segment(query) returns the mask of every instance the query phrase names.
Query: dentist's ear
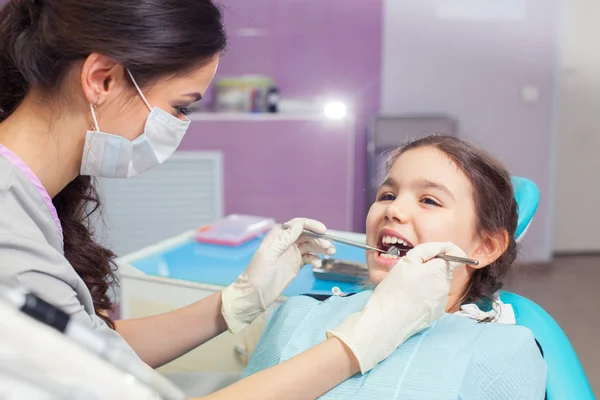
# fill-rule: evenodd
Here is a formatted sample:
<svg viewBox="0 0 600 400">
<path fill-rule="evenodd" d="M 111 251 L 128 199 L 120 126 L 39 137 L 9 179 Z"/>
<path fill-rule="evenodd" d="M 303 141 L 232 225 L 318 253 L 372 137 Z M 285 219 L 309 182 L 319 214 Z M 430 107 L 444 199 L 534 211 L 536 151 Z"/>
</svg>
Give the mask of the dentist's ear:
<svg viewBox="0 0 600 400">
<path fill-rule="evenodd" d="M 108 98 L 110 93 L 118 89 L 117 86 L 124 85 L 125 81 L 124 76 L 124 68 L 114 60 L 106 56 L 96 53 L 91 53 L 83 63 L 81 73 L 81 83 L 85 97 L 88 103 L 98 106 L 102 104 Z"/>
<path fill-rule="evenodd" d="M 506 250 L 509 244 L 509 236 L 506 230 L 502 229 L 501 231 L 494 233 L 485 233 L 482 235 L 480 243 L 471 256 L 479 261 L 479 266 L 468 266 L 471 268 L 477 269 L 485 267 L 491 264 L 499 258 Z"/>
</svg>

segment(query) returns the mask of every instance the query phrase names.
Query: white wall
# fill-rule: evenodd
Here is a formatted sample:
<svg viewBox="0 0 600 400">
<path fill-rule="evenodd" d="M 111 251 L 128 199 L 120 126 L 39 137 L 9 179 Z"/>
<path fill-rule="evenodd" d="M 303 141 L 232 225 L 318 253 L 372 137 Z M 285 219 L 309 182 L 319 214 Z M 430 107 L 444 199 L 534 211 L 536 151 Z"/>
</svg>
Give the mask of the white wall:
<svg viewBox="0 0 600 400">
<path fill-rule="evenodd" d="M 513 174 L 529 178 L 536 182 L 542 194 L 542 201 L 533 225 L 522 244 L 521 251 L 524 258 L 533 261 L 549 260 L 552 252 L 552 213 L 553 117 L 557 42 L 556 37 L 557 28 L 558 0 L 481 0 L 477 1 L 457 0 L 384 0 L 384 31 L 382 85 L 382 108 L 385 113 L 440 113 L 452 116 L 458 120 L 460 136 L 480 144 L 508 165 Z M 448 14 L 440 15 L 438 6 L 443 3 L 474 4 L 491 4 L 495 10 L 492 19 L 481 15 L 463 19 Z M 524 85 L 531 85 L 539 91 L 539 100 L 529 103 L 522 101 L 521 92 Z"/>
<path fill-rule="evenodd" d="M 557 143 L 559 151 L 557 157 L 556 195 L 554 245 L 555 251 L 566 253 L 590 252 L 599 253 L 598 227 L 600 226 L 600 213 L 598 207 L 600 196 L 600 109 L 600 49 L 598 45 L 599 32 L 600 2 L 585 0 L 570 0 L 564 4 L 564 20 L 561 31 L 561 63 L 563 67 L 561 77 Z"/>
</svg>

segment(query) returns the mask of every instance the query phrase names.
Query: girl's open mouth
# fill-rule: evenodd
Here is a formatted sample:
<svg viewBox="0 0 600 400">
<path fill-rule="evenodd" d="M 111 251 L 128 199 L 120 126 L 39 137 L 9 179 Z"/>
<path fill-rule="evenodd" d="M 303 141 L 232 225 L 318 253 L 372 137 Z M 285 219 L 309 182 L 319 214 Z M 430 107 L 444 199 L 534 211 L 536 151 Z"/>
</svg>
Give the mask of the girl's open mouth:
<svg viewBox="0 0 600 400">
<path fill-rule="evenodd" d="M 378 248 L 385 251 L 384 253 L 378 253 L 376 256 L 378 262 L 387 264 L 391 262 L 396 262 L 399 258 L 404 257 L 409 250 L 413 248 L 413 245 L 404 238 L 398 233 L 393 230 L 384 228 L 379 233 L 377 245 Z M 393 246 L 400 250 L 394 254 L 390 254 L 386 252 Z"/>
</svg>

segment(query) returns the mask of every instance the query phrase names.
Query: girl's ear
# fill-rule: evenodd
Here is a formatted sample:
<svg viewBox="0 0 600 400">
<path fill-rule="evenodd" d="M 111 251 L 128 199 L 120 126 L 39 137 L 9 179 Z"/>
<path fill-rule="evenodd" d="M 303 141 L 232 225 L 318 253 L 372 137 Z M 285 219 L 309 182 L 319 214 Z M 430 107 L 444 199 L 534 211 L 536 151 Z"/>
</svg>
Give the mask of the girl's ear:
<svg viewBox="0 0 600 400">
<path fill-rule="evenodd" d="M 506 230 L 502 229 L 502 230 L 494 234 L 485 233 L 482 237 L 480 244 L 475 250 L 473 257 L 479 261 L 479 265 L 471 267 L 477 269 L 485 267 L 491 264 L 499 258 L 506 250 L 509 244 L 509 236 Z"/>
</svg>

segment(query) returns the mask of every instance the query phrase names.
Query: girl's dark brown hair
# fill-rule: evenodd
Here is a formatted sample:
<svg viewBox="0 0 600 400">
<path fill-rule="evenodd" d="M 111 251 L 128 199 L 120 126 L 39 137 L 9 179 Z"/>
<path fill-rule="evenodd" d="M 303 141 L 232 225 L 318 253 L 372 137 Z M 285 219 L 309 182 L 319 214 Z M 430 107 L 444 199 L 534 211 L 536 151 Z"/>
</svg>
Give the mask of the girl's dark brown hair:
<svg viewBox="0 0 600 400">
<path fill-rule="evenodd" d="M 472 185 L 476 219 L 476 234 L 481 235 L 486 233 L 493 235 L 507 233 L 509 242 L 506 251 L 496 260 L 486 267 L 475 270 L 460 303 L 479 303 L 487 307 L 493 303 L 494 294 L 503 287 L 517 255 L 517 248 L 514 236 L 517 228 L 517 205 L 514 195 L 510 174 L 500 162 L 484 150 L 468 142 L 455 137 L 442 135 L 429 135 L 406 143 L 391 153 L 386 165 L 387 173 L 391 169 L 394 163 L 400 155 L 411 150 L 424 147 L 434 148 L 446 154 L 460 169 L 468 178 Z"/>
<path fill-rule="evenodd" d="M 227 41 L 221 11 L 209 0 L 10 0 L 0 11 L 0 122 L 7 118 L 21 103 L 31 88 L 36 88 L 49 97 L 59 93 L 65 76 L 75 62 L 83 60 L 92 53 L 100 53 L 113 59 L 131 71 L 140 85 L 148 85 L 162 78 L 184 73 L 202 66 L 225 49 Z M 114 256 L 111 251 L 95 243 L 90 225 L 90 217 L 100 206 L 99 198 L 90 176 L 79 176 L 52 199 L 63 227 L 65 256 L 91 292 L 96 312 L 112 329 L 115 325 L 105 314 L 113 305 L 107 293 L 109 286 L 116 282 Z"/>
</svg>

